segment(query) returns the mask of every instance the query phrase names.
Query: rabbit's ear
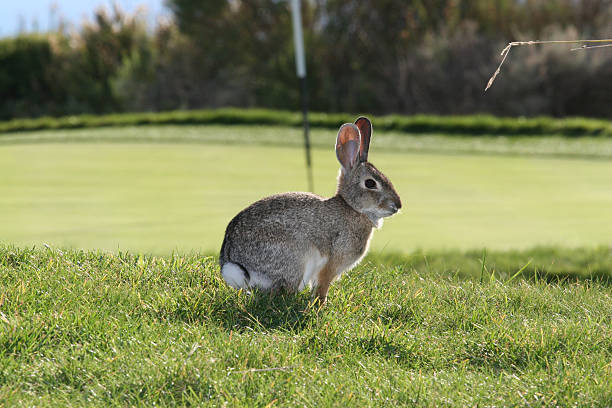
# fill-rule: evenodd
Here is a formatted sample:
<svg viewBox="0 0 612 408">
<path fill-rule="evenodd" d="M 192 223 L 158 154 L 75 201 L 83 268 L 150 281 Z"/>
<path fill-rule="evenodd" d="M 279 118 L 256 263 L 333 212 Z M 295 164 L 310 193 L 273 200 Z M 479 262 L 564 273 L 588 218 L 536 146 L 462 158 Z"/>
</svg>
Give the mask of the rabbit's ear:
<svg viewBox="0 0 612 408">
<path fill-rule="evenodd" d="M 365 117 L 359 117 L 355 122 L 355 124 L 359 129 L 361 137 L 359 153 L 359 160 L 363 162 L 367 161 L 370 142 L 372 131 L 372 127 L 371 123 L 369 119 Z"/>
<path fill-rule="evenodd" d="M 348 123 L 341 126 L 337 136 L 336 147 L 335 149 L 338 160 L 345 170 L 349 170 L 353 168 L 357 161 L 359 155 L 360 137 L 359 129 L 353 124 Z"/>
</svg>

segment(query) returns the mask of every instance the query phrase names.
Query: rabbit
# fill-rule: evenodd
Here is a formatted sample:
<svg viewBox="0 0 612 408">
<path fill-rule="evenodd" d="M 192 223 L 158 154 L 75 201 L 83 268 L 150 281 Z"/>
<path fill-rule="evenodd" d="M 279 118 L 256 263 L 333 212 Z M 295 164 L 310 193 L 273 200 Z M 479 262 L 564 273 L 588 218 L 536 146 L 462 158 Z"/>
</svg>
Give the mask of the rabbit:
<svg viewBox="0 0 612 408">
<path fill-rule="evenodd" d="M 329 287 L 333 280 L 359 263 L 367 252 L 374 229 L 380 228 L 384 217 L 393 216 L 402 206 L 400 197 L 387 177 L 367 160 L 372 128 L 370 120 L 361 116 L 354 124 L 347 123 L 340 127 L 336 141 L 335 150 L 337 158 L 341 165 L 337 182 L 337 193 L 332 197 L 327 199 L 311 193 L 293 192 L 274 195 L 255 202 L 237 214 L 228 224 L 222 245 L 219 260 L 222 276 L 228 285 L 234 288 L 248 290 L 252 288 L 274 292 L 280 290 L 295 292 L 310 286 L 315 296 L 325 304 Z"/>
</svg>

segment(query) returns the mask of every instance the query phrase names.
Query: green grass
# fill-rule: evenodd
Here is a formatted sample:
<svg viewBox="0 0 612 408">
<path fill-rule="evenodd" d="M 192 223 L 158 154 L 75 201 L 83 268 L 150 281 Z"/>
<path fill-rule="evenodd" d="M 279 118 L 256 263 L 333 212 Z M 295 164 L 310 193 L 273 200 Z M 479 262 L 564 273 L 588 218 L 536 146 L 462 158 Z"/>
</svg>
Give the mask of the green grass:
<svg viewBox="0 0 612 408">
<path fill-rule="evenodd" d="M 307 189 L 300 129 L 273 127 L 172 126 L 164 127 L 143 127 L 45 131 L 10 135 L 13 139 L 0 146 L 0 242 L 27 245 L 47 243 L 60 246 L 107 250 L 129 250 L 168 255 L 172 250 L 217 253 L 226 224 L 241 209 L 257 199 L 273 193 Z M 375 132 L 370 159 L 392 179 L 404 202 L 403 213 L 386 221 L 382 229 L 374 234 L 373 250 L 403 252 L 415 249 L 529 248 L 535 245 L 592 246 L 612 244 L 612 203 L 612 142 L 604 138 L 572 139 L 554 137 L 530 139 L 428 137 L 424 139 L 388 132 Z M 313 132 L 315 192 L 328 196 L 333 194 L 338 166 L 332 148 L 336 131 L 319 129 Z"/>
<path fill-rule="evenodd" d="M 279 406 L 581 406 L 604 407 L 612 405 L 612 291 L 608 283 L 570 278 L 559 281 L 541 279 L 476 278 L 464 281 L 437 265 L 479 263 L 480 254 L 436 253 L 434 265 L 421 261 L 423 253 L 396 259 L 391 267 L 386 260 L 372 257 L 332 286 L 328 306 L 319 312 L 310 306 L 308 293 L 270 298 L 266 295 L 238 293 L 223 285 L 214 258 L 191 255 L 157 256 L 0 247 L 0 406 L 174 406 L 178 405 Z M 547 263 L 551 259 L 564 258 L 559 272 L 580 268 L 584 259 L 601 256 L 609 274 L 612 264 L 610 253 L 603 249 L 565 253 L 548 250 L 488 254 L 487 259 L 499 264 L 499 258 L 519 266 L 535 256 Z M 517 270 L 499 266 L 500 275 L 512 276 Z"/>
<path fill-rule="evenodd" d="M 215 257 L 200 255 L 218 252 L 226 223 L 235 213 L 254 200 L 274 192 L 306 189 L 300 129 L 276 126 L 147 126 L 5 133 L 0 138 L 0 406 L 376 406 L 612 406 L 612 398 L 612 220 L 612 139 L 596 138 L 417 135 L 380 131 L 376 124 L 370 159 L 392 178 L 404 201 L 403 213 L 388 220 L 373 238 L 373 255 L 331 287 L 328 306 L 317 311 L 307 293 L 274 297 L 232 291 L 221 279 Z M 319 194 L 332 195 L 338 166 L 332 148 L 336 130 L 313 129 L 315 187 Z"/>
<path fill-rule="evenodd" d="M 486 115 L 452 116 L 420 115 L 409 116 L 393 115 L 376 117 L 368 115 L 374 121 L 376 129 L 426 134 L 435 133 L 462 135 L 548 135 L 553 134 L 569 136 L 612 136 L 612 123 L 607 120 L 580 118 L 568 118 L 560 119 L 547 117 L 527 118 L 502 118 Z M 300 127 L 302 123 L 301 113 L 296 112 L 255 109 L 219 109 L 215 110 L 204 110 L 114 114 L 104 115 L 82 115 L 62 117 L 21 118 L 0 122 L 0 133 L 52 129 L 68 129 L 113 126 L 154 125 L 191 125 L 195 124 L 240 125 L 271 125 Z M 344 113 L 330 114 L 314 112 L 309 115 L 310 127 L 336 129 L 343 123 L 354 121 L 356 115 Z"/>
<path fill-rule="evenodd" d="M 230 126 L 212 125 L 203 126 L 191 125 L 170 125 L 158 126 L 143 125 L 115 128 L 94 128 L 51 131 L 47 130 L 5 134 L 0 137 L 0 145 L 55 143 L 106 143 L 170 143 L 252 145 L 298 147 L 303 147 L 303 131 L 298 128 L 275 126 L 260 126 L 234 125 Z M 578 138 L 551 135 L 534 137 L 526 136 L 503 136 L 495 135 L 465 136 L 458 137 L 445 134 L 417 134 L 394 131 L 375 130 L 375 149 L 386 151 L 455 154 L 510 155 L 599 159 L 612 159 L 612 138 L 586 136 Z M 316 147 L 329 148 L 335 141 L 335 130 L 314 128 L 310 133 L 311 144 Z"/>
</svg>

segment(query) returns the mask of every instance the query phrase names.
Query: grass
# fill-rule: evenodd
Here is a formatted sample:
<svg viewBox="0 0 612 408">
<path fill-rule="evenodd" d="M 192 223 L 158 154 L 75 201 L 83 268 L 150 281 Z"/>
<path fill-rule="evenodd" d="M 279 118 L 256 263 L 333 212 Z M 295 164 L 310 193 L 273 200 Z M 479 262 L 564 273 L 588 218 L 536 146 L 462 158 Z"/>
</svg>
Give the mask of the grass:
<svg viewBox="0 0 612 408">
<path fill-rule="evenodd" d="M 0 146 L 0 242 L 21 245 L 51 245 L 114 251 L 129 250 L 168 255 L 172 250 L 217 253 L 227 222 L 243 207 L 267 194 L 306 189 L 304 160 L 299 129 L 272 127 L 208 126 L 144 127 L 43 131 L 10 136 L 15 139 Z M 425 139 L 376 131 L 370 156 L 373 162 L 391 178 L 404 200 L 403 214 L 389 219 L 373 239 L 374 251 L 406 252 L 416 249 L 528 248 L 537 245 L 588 246 L 611 245 L 612 193 L 609 187 L 612 179 L 612 142 L 603 139 L 571 139 L 554 137 L 534 139 L 460 138 L 433 135 Z M 331 149 L 336 131 L 319 129 L 313 132 L 316 193 L 329 196 L 333 194 L 338 165 Z M 285 145 L 274 146 L 282 139 Z M 74 141 L 98 143 L 66 143 Z"/>
<path fill-rule="evenodd" d="M 438 133 L 460 135 L 516 135 L 531 136 L 535 135 L 596 136 L 612 136 L 612 123 L 607 120 L 580 118 L 567 118 L 561 119 L 545 117 L 529 118 L 502 118 L 486 115 L 452 116 L 420 115 L 409 116 L 395 115 L 375 117 L 370 115 L 377 129 L 425 134 Z M 296 112 L 254 109 L 219 109 L 205 110 L 113 114 L 103 115 L 82 115 L 62 117 L 21 118 L 0 122 L 0 133 L 15 132 L 50 129 L 68 129 L 113 126 L 156 125 L 191 125 L 195 124 L 240 125 L 272 125 L 300 127 L 302 123 L 301 113 Z M 310 114 L 310 126 L 314 128 L 336 129 L 343 123 L 354 121 L 356 115 L 343 113 L 331 114 L 314 112 Z"/>
<path fill-rule="evenodd" d="M 233 291 L 222 282 L 215 257 L 201 254 L 218 252 L 225 225 L 238 210 L 265 194 L 306 188 L 300 129 L 276 126 L 143 126 L 7 133 L 0 135 L 0 327 L 0 406 L 399 406 L 582 406 L 605 407 L 612 406 L 612 261 L 612 221 L 612 142 L 605 138 L 455 136 L 432 134 L 426 136 L 376 130 L 370 157 L 393 180 L 404 200 L 404 213 L 387 221 L 374 237 L 372 256 L 332 286 L 326 308 L 315 309 L 308 293 L 274 297 Z M 313 129 L 316 192 L 331 195 L 338 166 L 332 151 L 335 130 Z"/>
<path fill-rule="evenodd" d="M 487 278 L 463 280 L 436 265 L 443 263 L 468 265 L 483 259 L 475 254 L 437 253 L 435 265 L 426 265 L 418 253 L 387 266 L 386 260 L 372 257 L 332 286 L 328 306 L 320 312 L 311 307 L 308 293 L 271 298 L 262 294 L 247 295 L 227 288 L 220 278 L 214 258 L 195 255 L 175 255 L 163 257 L 125 253 L 113 254 L 67 250 L 0 247 L 0 405 L 73 406 L 174 406 L 178 405 L 281 406 L 583 406 L 604 407 L 612 405 L 612 313 L 612 292 L 607 282 L 573 279 L 564 280 Z M 536 250 L 529 253 L 491 253 L 486 259 L 504 258 L 519 266 L 533 256 L 562 256 Z M 584 257 L 603 254 L 610 274 L 610 254 L 577 250 L 566 257 L 567 272 Z M 500 267 L 505 276 L 517 271 Z"/>
<path fill-rule="evenodd" d="M 234 125 L 230 126 L 214 125 L 201 126 L 197 125 L 168 125 L 160 126 L 142 125 L 116 128 L 94 128 L 63 130 L 47 130 L 5 134 L 0 136 L 0 145 L 55 143 L 160 143 L 248 145 L 303 147 L 303 131 L 299 128 L 276 126 L 260 126 Z M 463 136 L 459 137 L 446 134 L 418 134 L 393 131 L 380 131 L 377 126 L 375 133 L 375 149 L 384 151 L 456 154 L 508 155 L 597 159 L 612 159 L 612 139 L 589 136 L 574 138 L 556 135 L 538 136 L 501 136 L 497 135 Z M 310 131 L 311 144 L 316 147 L 325 148 L 333 147 L 335 130 L 315 128 Z"/>
<path fill-rule="evenodd" d="M 439 276 L 451 276 L 481 282 L 496 279 L 508 282 L 518 279 L 527 279 L 533 282 L 540 280 L 551 282 L 564 282 L 580 280 L 595 281 L 609 286 L 612 282 L 612 247 L 580 248 L 546 247 L 538 246 L 524 250 L 495 251 L 486 249 L 465 251 L 451 250 L 442 250 L 414 251 L 409 256 L 404 253 L 376 254 L 375 259 L 378 264 L 390 267 L 397 265 L 408 265 L 411 269 L 436 271 Z"/>
</svg>

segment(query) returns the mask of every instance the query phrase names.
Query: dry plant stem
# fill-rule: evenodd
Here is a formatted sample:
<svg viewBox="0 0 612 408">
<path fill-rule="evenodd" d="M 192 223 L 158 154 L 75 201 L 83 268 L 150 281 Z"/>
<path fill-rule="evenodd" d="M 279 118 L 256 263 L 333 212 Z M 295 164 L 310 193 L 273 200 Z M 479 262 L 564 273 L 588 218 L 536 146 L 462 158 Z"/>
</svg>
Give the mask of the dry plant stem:
<svg viewBox="0 0 612 408">
<path fill-rule="evenodd" d="M 488 82 L 484 92 L 486 92 L 492 85 L 499 73 L 501 68 L 505 61 L 512 47 L 516 46 L 525 45 L 554 44 L 575 44 L 579 43 L 584 44 L 580 47 L 571 49 L 571 51 L 582 50 L 596 48 L 608 47 L 612 46 L 612 39 L 600 39 L 598 40 L 561 40 L 539 41 L 520 41 L 510 42 L 501 52 L 502 60 L 496 70 L 491 77 Z M 584 45 L 593 43 L 597 44 L 600 43 L 606 43 L 604 44 L 590 46 Z"/>
<path fill-rule="evenodd" d="M 605 44 L 603 45 L 597 45 L 591 46 L 583 45 L 583 46 L 570 49 L 570 51 L 574 51 L 588 49 L 598 48 L 611 47 L 612 45 L 612 44 Z"/>
</svg>

